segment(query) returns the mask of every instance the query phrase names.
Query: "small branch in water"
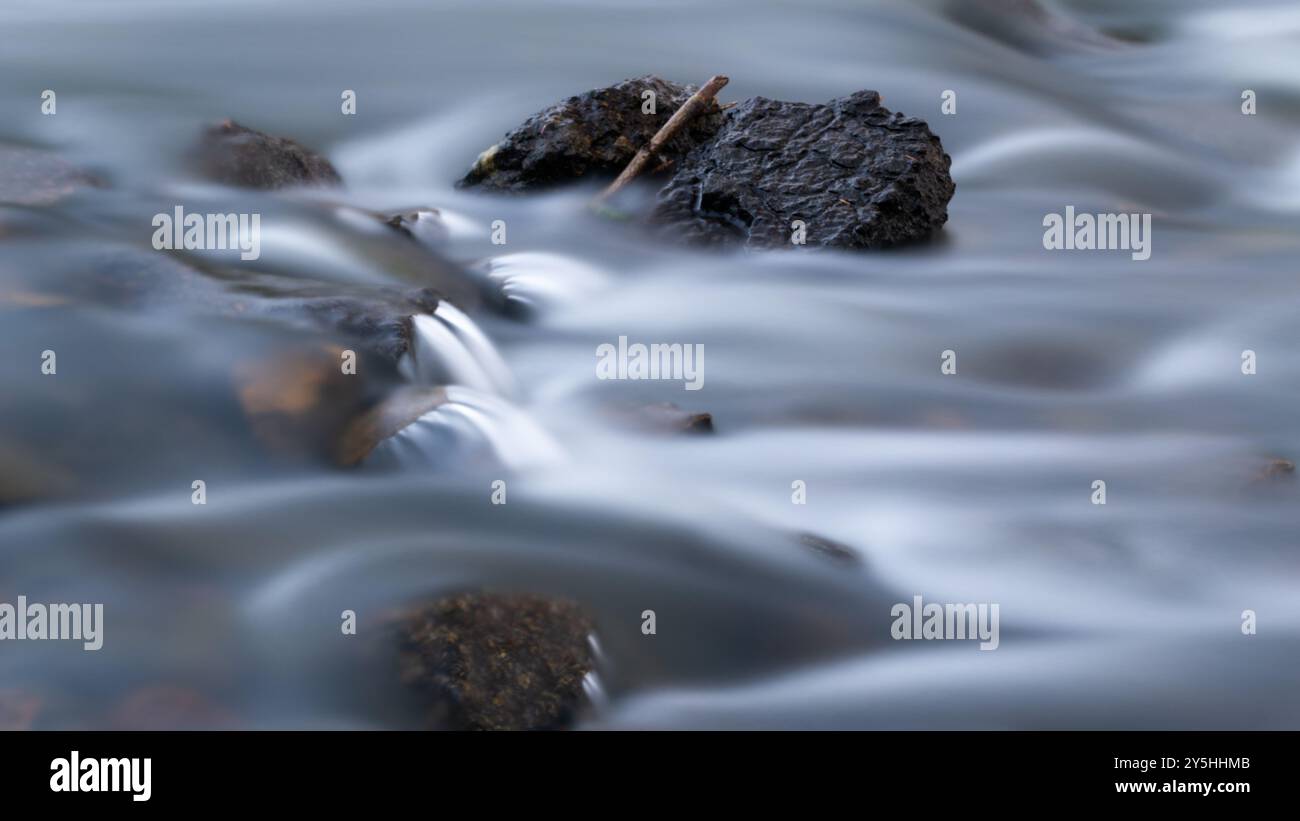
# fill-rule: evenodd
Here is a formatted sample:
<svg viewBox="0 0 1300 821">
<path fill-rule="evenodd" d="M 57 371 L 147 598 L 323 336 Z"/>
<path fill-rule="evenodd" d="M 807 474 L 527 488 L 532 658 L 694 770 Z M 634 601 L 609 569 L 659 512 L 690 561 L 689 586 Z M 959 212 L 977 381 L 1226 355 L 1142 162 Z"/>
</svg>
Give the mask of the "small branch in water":
<svg viewBox="0 0 1300 821">
<path fill-rule="evenodd" d="M 599 204 L 620 190 L 640 174 L 652 158 L 688 123 L 712 103 L 716 94 L 729 82 L 729 77 L 718 75 L 713 77 L 680 107 L 651 139 L 649 143 L 641 148 L 618 177 L 603 191 L 595 198 L 595 203 Z"/>
</svg>

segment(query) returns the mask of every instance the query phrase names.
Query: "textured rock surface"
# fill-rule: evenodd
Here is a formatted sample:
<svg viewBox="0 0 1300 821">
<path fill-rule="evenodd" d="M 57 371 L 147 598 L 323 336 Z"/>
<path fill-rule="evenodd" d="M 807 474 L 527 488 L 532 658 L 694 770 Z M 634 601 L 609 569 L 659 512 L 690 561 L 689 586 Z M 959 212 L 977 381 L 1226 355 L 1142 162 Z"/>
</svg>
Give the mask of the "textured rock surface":
<svg viewBox="0 0 1300 821">
<path fill-rule="evenodd" d="M 536 114 L 482 154 L 470 172 L 460 181 L 459 186 L 514 192 L 545 188 L 591 176 L 615 177 L 697 88 L 673 83 L 654 76 L 645 76 L 571 97 Z M 711 112 L 697 118 L 671 141 L 659 156 L 659 163 L 676 160 L 700 142 L 710 139 L 722 123 L 722 114 L 715 103 Z M 655 114 L 643 114 L 643 93 L 647 90 L 655 91 Z"/>
<path fill-rule="evenodd" d="M 579 606 L 566 600 L 518 594 L 466 593 L 442 598 L 407 615 L 399 627 L 401 675 L 404 683 L 421 691 L 428 699 L 430 725 L 437 728 L 513 730 L 559 728 L 571 722 L 583 696 L 583 678 L 594 666 L 587 638 L 593 626 Z"/>
<path fill-rule="evenodd" d="M 99 185 L 98 180 L 49 152 L 20 146 L 0 145 L 0 204 L 13 204 L 25 206 L 51 205 L 82 188 Z"/>
<path fill-rule="evenodd" d="M 201 169 L 205 176 L 217 182 L 234 186 L 263 189 L 277 189 L 295 186 L 336 186 L 341 184 L 341 178 L 328 160 L 291 139 L 271 136 L 228 120 L 206 129 L 201 142 L 199 156 Z"/>
<path fill-rule="evenodd" d="M 783 102 L 754 97 L 726 114 L 726 122 L 713 140 L 700 145 L 678 164 L 676 173 L 661 192 L 652 219 L 686 242 L 713 245 L 740 245 L 771 248 L 791 245 L 793 221 L 806 223 L 806 245 L 848 248 L 878 248 L 923 238 L 944 224 L 954 188 L 949 172 L 950 159 L 925 122 L 884 109 L 876 92 L 862 91 L 823 105 Z"/>
</svg>

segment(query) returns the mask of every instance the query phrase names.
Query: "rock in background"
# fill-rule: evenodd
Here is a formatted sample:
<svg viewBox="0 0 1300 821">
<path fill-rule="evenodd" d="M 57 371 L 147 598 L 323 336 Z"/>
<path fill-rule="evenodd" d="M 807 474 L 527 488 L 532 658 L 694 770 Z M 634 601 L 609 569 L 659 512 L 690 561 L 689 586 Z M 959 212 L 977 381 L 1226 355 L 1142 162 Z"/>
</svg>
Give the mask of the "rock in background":
<svg viewBox="0 0 1300 821">
<path fill-rule="evenodd" d="M 513 593 L 474 592 L 449 596 L 415 608 L 403 617 L 397 626 L 402 680 L 425 697 L 430 725 L 435 728 L 507 730 L 552 729 L 569 726 L 583 700 L 583 678 L 595 665 L 588 637 L 594 625 L 579 605 L 568 600 Z"/>
<path fill-rule="evenodd" d="M 646 144 L 698 88 L 674 83 L 652 76 L 645 76 L 574 96 L 537 113 L 482 154 L 458 186 L 516 193 L 550 187 L 592 176 L 613 178 L 619 174 L 642 146 Z M 710 111 L 695 120 L 669 142 L 657 160 L 661 163 L 682 157 L 693 147 L 711 138 L 722 124 L 722 113 L 715 103 Z M 644 91 L 655 92 L 655 113 L 643 113 Z"/>
</svg>

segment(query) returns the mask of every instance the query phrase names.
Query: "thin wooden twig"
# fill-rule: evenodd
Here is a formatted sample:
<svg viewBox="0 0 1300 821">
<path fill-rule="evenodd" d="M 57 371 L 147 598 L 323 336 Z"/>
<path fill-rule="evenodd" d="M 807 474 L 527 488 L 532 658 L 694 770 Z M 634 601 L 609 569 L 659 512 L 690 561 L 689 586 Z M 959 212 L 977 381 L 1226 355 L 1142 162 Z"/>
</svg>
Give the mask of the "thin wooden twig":
<svg viewBox="0 0 1300 821">
<path fill-rule="evenodd" d="M 641 148 L 618 177 L 596 197 L 596 202 L 600 203 L 619 191 L 640 174 L 652 158 L 687 124 L 713 102 L 714 97 L 729 81 L 729 77 L 718 75 L 713 77 L 680 107 L 651 139 L 649 143 Z"/>
</svg>

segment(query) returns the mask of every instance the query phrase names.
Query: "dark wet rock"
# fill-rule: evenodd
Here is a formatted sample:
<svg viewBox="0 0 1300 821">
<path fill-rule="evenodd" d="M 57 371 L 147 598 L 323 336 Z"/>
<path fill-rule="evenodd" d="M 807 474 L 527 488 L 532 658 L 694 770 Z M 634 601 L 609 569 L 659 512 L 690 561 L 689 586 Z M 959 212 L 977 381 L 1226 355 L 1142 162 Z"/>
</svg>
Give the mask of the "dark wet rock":
<svg viewBox="0 0 1300 821">
<path fill-rule="evenodd" d="M 567 600 L 531 595 L 477 592 L 449 596 L 416 608 L 405 615 L 398 628 L 401 680 L 420 694 L 427 705 L 430 727 L 450 729 L 524 730 L 562 728 L 572 723 L 583 699 L 583 679 L 595 663 L 588 638 L 594 626 L 579 605 Z"/>
<path fill-rule="evenodd" d="M 399 233 L 417 241 L 435 245 L 445 243 L 449 237 L 449 231 L 438 210 L 429 208 L 407 210 L 384 216 L 383 222 Z"/>
<path fill-rule="evenodd" d="M 203 135 L 199 151 L 199 162 L 203 175 L 219 183 L 241 187 L 264 189 L 277 189 L 296 186 L 341 186 L 341 178 L 328 160 L 291 139 L 268 135 L 228 120 L 207 128 Z"/>
<path fill-rule="evenodd" d="M 27 206 L 40 206 L 53 204 L 79 189 L 102 184 L 96 177 L 75 167 L 48 151 L 18 146 L 0 145 L 0 204 Z"/>
<path fill-rule="evenodd" d="M 53 499 L 70 495 L 75 489 L 77 484 L 74 474 L 19 441 L 8 441 L 0 436 L 0 511 L 7 507 Z"/>
<path fill-rule="evenodd" d="M 808 551 L 837 563 L 848 565 L 856 565 L 861 563 L 861 558 L 856 550 L 842 543 L 807 532 L 795 534 L 796 541 Z"/>
<path fill-rule="evenodd" d="M 664 433 L 714 434 L 713 417 L 709 412 L 688 412 L 673 403 L 664 402 L 616 410 L 619 419 L 632 427 L 649 432 Z"/>
<path fill-rule="evenodd" d="M 322 331 L 348 347 L 369 352 L 395 364 L 407 350 L 411 339 L 410 316 L 435 311 L 444 295 L 431 288 L 407 288 L 395 286 L 363 286 L 324 282 L 253 272 L 210 270 L 197 267 L 203 261 L 167 253 L 117 249 L 90 257 L 85 274 L 78 268 L 58 293 L 79 295 L 91 302 L 156 310 L 266 320 L 289 326 Z"/>
<path fill-rule="evenodd" d="M 884 109 L 876 92 L 864 90 L 821 106 L 753 98 L 727 113 L 726 122 L 714 140 L 701 145 L 680 162 L 671 181 L 661 190 L 652 220 L 686 243 L 770 248 L 791 246 L 795 220 L 806 224 L 806 245 L 845 248 L 879 248 L 924 238 L 945 224 L 954 186 L 949 173 L 950 159 L 925 122 Z"/>
<path fill-rule="evenodd" d="M 574 96 L 537 113 L 480 155 L 471 171 L 459 182 L 459 186 L 511 192 L 540 189 L 591 177 L 617 177 L 639 149 L 646 144 L 698 88 L 670 82 L 654 76 L 645 76 Z M 711 138 L 722 123 L 722 113 L 715 103 L 711 111 L 697 118 L 672 140 L 658 158 L 661 163 L 670 163 L 685 155 L 691 148 Z M 655 91 L 655 114 L 643 114 L 643 91 Z"/>
</svg>

